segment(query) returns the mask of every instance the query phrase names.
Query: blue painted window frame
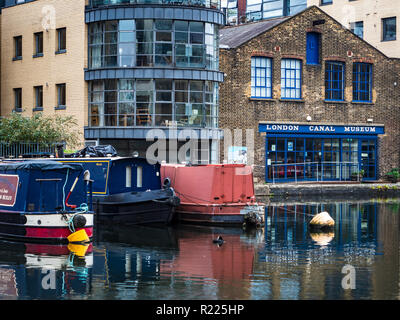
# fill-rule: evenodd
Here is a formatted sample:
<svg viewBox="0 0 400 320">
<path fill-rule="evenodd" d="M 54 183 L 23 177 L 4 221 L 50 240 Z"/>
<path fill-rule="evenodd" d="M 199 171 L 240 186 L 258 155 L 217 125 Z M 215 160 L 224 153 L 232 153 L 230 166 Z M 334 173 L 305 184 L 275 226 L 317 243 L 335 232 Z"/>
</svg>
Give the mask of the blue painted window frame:
<svg viewBox="0 0 400 320">
<path fill-rule="evenodd" d="M 373 69 L 373 65 L 369 63 L 357 62 L 353 64 L 353 102 L 372 102 L 372 83 Z"/>
<path fill-rule="evenodd" d="M 256 56 L 252 56 L 251 59 L 251 98 L 272 98 L 272 58 Z"/>
<path fill-rule="evenodd" d="M 326 61 L 325 66 L 325 100 L 330 101 L 344 101 L 345 77 L 345 63 L 336 61 Z"/>
<path fill-rule="evenodd" d="M 301 89 L 302 81 L 302 61 L 299 59 L 291 59 L 285 58 L 281 60 L 281 99 L 297 100 L 301 100 L 302 96 L 302 87 Z"/>
</svg>

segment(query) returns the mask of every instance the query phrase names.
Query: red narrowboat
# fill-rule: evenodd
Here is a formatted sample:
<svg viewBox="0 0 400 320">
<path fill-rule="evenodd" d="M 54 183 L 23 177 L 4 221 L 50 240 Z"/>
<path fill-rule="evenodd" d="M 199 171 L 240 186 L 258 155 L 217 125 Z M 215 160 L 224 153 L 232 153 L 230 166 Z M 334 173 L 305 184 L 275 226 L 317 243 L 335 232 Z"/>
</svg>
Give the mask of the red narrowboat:
<svg viewBox="0 0 400 320">
<path fill-rule="evenodd" d="M 234 225 L 238 226 L 247 225 L 255 225 L 261 227 L 264 225 L 265 205 L 256 201 L 254 190 L 253 173 L 251 166 L 240 164 L 221 164 L 199 165 L 167 164 L 161 164 L 161 176 L 164 186 L 170 185 L 181 200 L 179 205 L 176 210 L 176 218 L 180 221 L 184 222 L 203 223 L 213 225 Z"/>
</svg>

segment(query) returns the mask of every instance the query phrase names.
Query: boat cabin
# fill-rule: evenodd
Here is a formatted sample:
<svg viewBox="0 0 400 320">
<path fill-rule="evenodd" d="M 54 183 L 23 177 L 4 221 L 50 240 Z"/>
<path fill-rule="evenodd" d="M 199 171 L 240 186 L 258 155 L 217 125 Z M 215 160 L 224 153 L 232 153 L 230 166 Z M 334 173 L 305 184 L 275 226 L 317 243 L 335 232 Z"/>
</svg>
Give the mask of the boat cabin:
<svg viewBox="0 0 400 320">
<path fill-rule="evenodd" d="M 69 208 L 65 206 L 65 200 L 74 183 L 76 178 L 80 177 L 76 183 L 68 201 L 78 207 L 82 204 L 88 204 L 88 188 L 83 178 L 84 169 L 82 165 L 78 164 L 64 164 L 53 161 L 12 161 L 12 162 L 0 162 L 0 211 L 31 212 L 54 212 L 63 210 L 68 212 Z"/>
<path fill-rule="evenodd" d="M 93 195 L 103 196 L 121 193 L 134 192 L 141 192 L 149 190 L 156 190 L 161 189 L 160 164 L 149 164 L 145 158 L 133 157 L 100 157 L 98 158 L 69 158 L 57 159 L 57 161 L 70 164 L 75 163 L 81 164 L 85 170 L 90 170 L 90 177 L 93 181 Z"/>
</svg>

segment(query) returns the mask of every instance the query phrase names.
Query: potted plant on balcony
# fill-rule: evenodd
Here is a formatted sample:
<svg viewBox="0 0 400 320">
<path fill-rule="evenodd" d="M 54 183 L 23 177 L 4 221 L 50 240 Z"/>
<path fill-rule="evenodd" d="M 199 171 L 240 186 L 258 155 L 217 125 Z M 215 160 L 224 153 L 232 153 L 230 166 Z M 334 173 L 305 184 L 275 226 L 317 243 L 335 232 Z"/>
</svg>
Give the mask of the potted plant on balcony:
<svg viewBox="0 0 400 320">
<path fill-rule="evenodd" d="M 394 168 L 386 174 L 387 179 L 391 182 L 393 183 L 397 183 L 400 179 L 400 172 L 398 168 Z"/>
</svg>

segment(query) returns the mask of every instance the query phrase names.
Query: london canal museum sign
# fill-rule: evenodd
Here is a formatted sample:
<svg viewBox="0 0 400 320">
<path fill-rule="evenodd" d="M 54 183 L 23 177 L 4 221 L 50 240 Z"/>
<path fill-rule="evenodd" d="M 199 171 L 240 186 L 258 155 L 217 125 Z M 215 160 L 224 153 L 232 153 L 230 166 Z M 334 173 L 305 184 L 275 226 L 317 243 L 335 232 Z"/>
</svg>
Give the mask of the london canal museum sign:
<svg viewBox="0 0 400 320">
<path fill-rule="evenodd" d="M 259 123 L 259 132 L 274 133 L 292 133 L 315 134 L 358 134 L 363 135 L 367 134 L 371 135 L 384 134 L 384 126 L 352 125 L 328 125 L 312 124 L 308 125 L 302 124 L 285 124 Z"/>
</svg>

